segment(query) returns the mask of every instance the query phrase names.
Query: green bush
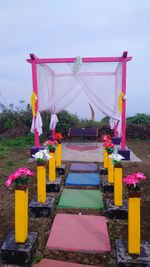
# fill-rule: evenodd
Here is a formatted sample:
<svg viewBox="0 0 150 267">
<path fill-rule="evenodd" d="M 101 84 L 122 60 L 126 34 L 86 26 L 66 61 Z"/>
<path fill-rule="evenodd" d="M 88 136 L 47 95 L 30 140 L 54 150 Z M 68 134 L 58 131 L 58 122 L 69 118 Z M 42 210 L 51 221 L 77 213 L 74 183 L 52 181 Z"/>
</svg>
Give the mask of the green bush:
<svg viewBox="0 0 150 267">
<path fill-rule="evenodd" d="M 127 119 L 127 124 L 130 123 L 137 124 L 144 123 L 145 124 L 146 123 L 150 123 L 150 115 L 147 115 L 143 113 L 139 114 L 141 113 L 137 113 L 135 116 L 129 117 Z"/>
</svg>

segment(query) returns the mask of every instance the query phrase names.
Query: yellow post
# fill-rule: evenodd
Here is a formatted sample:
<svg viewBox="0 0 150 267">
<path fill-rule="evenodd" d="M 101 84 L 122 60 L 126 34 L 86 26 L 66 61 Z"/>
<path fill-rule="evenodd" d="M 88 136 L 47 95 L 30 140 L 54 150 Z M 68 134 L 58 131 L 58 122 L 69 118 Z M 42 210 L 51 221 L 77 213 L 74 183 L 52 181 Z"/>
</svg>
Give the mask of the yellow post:
<svg viewBox="0 0 150 267">
<path fill-rule="evenodd" d="M 58 144 L 56 148 L 56 165 L 57 167 L 61 166 L 62 162 L 62 144 Z"/>
<path fill-rule="evenodd" d="M 24 243 L 26 240 L 28 236 L 28 190 L 27 188 L 22 190 L 16 189 L 15 192 L 15 242 L 20 243 Z"/>
<path fill-rule="evenodd" d="M 37 201 L 41 203 L 45 203 L 46 201 L 46 165 L 37 165 Z"/>
<path fill-rule="evenodd" d="M 108 168 L 108 153 L 106 149 L 104 149 L 104 168 Z"/>
<path fill-rule="evenodd" d="M 128 253 L 131 254 L 135 254 L 139 255 L 140 253 L 140 197 L 130 197 L 129 195 L 128 204 Z"/>
<path fill-rule="evenodd" d="M 51 182 L 55 182 L 56 178 L 56 166 L 55 157 L 55 153 L 54 152 L 50 152 L 51 159 L 50 157 L 49 162 L 49 181 Z"/>
<path fill-rule="evenodd" d="M 108 157 L 108 183 L 114 183 L 114 166 L 112 162 L 112 159 Z"/>
<path fill-rule="evenodd" d="M 122 204 L 122 189 L 123 191 L 122 186 L 122 167 L 120 163 L 120 166 L 114 166 L 114 205 L 117 206 L 122 206 L 123 202 Z"/>
</svg>

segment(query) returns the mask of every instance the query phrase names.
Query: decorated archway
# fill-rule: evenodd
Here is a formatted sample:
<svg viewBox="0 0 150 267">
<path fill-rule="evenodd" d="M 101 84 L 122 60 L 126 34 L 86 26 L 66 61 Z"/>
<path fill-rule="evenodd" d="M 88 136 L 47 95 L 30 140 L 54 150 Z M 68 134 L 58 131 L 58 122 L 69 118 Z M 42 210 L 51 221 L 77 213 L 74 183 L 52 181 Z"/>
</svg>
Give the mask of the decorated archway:
<svg viewBox="0 0 150 267">
<path fill-rule="evenodd" d="M 40 139 L 39 137 L 42 132 L 42 122 L 40 112 L 45 110 L 49 110 L 51 114 L 50 129 L 54 132 L 58 121 L 57 114 L 63 110 L 74 101 L 74 100 L 80 93 L 82 89 L 86 95 L 97 109 L 110 118 L 111 125 L 114 130 L 114 135 L 120 136 L 122 140 L 120 149 L 125 150 L 126 144 L 126 72 L 127 62 L 133 58 L 127 56 L 126 50 L 121 57 L 102 57 L 80 58 L 81 57 L 73 58 L 39 58 L 33 54 L 30 54 L 30 59 L 27 59 L 27 62 L 31 63 L 32 69 L 33 95 L 32 93 L 31 102 L 33 114 L 32 130 L 35 136 L 35 146 L 40 147 Z"/>
</svg>

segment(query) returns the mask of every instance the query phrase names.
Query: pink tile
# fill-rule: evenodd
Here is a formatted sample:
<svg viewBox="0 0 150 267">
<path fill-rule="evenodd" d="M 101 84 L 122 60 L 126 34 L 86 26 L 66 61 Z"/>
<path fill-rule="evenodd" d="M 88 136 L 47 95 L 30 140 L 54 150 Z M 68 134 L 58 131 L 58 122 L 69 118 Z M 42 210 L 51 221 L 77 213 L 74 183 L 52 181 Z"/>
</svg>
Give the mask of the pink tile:
<svg viewBox="0 0 150 267">
<path fill-rule="evenodd" d="M 108 234 L 106 221 L 105 217 L 101 216 L 83 215 L 61 214 L 57 214 L 55 217 L 49 237 L 48 241 L 46 246 L 50 249 L 55 249 L 69 251 L 77 251 L 93 253 L 93 252 L 98 253 L 108 252 L 111 250 L 109 238 Z"/>
<path fill-rule="evenodd" d="M 95 266 L 87 265 L 79 264 L 67 262 L 57 261 L 48 259 L 44 259 L 39 263 L 32 266 L 35 267 L 97 267 L 99 266 Z"/>
</svg>

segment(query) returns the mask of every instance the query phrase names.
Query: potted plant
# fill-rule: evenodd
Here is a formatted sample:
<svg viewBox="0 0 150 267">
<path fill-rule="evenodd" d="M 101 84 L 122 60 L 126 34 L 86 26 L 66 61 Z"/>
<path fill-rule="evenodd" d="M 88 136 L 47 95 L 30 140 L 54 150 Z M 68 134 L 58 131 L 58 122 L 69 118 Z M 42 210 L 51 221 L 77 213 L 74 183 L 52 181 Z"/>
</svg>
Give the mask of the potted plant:
<svg viewBox="0 0 150 267">
<path fill-rule="evenodd" d="M 146 177 L 143 173 L 139 172 L 135 173 L 129 175 L 125 178 L 123 178 L 123 183 L 125 183 L 127 185 L 129 197 L 135 196 L 136 197 L 140 196 L 141 193 L 140 188 L 142 182 L 145 181 Z"/>
<path fill-rule="evenodd" d="M 62 146 L 61 142 L 63 138 L 62 134 L 59 132 L 54 135 L 54 139 L 58 142 L 58 144 L 56 148 L 56 167 L 60 167 L 62 162 Z"/>
<path fill-rule="evenodd" d="M 28 188 L 27 186 L 30 180 L 34 175 L 34 173 L 28 169 L 26 168 L 19 168 L 13 173 L 9 176 L 5 184 L 8 187 L 10 187 L 13 181 L 15 185 L 15 242 L 18 243 L 24 243 L 26 240 L 28 236 Z"/>
<path fill-rule="evenodd" d="M 44 148 L 45 148 L 50 152 L 54 153 L 56 149 L 56 147 L 58 144 L 58 143 L 55 139 L 54 141 L 52 140 L 48 140 L 43 143 Z"/>
<path fill-rule="evenodd" d="M 44 150 L 40 150 L 34 155 L 32 156 L 34 157 L 37 164 L 37 202 L 40 203 L 45 203 L 46 201 L 46 163 L 51 157 L 46 149 Z"/>
<path fill-rule="evenodd" d="M 140 205 L 140 200 L 141 194 L 140 187 L 143 181 L 145 181 L 146 178 L 144 174 L 140 172 L 139 172 L 128 175 L 125 179 L 124 177 L 123 182 L 127 185 L 128 191 L 128 252 L 129 254 L 133 254 L 140 255 L 141 251 L 141 227 L 140 222 L 141 224 Z"/>
<path fill-rule="evenodd" d="M 59 132 L 58 132 L 54 134 L 54 140 L 55 140 L 59 143 L 57 144 L 61 144 L 61 142 L 63 138 L 62 134 Z"/>
<path fill-rule="evenodd" d="M 113 153 L 114 149 L 114 144 L 110 141 L 112 140 L 107 139 L 104 143 L 103 146 L 104 148 L 107 152 L 109 154 Z"/>
<path fill-rule="evenodd" d="M 40 150 L 34 155 L 32 155 L 36 162 L 37 162 L 37 166 L 45 165 L 48 160 L 49 160 L 51 156 L 49 154 L 47 149 L 43 149 L 45 150 Z"/>
<path fill-rule="evenodd" d="M 18 169 L 13 173 L 9 176 L 5 184 L 9 188 L 14 180 L 14 183 L 16 187 L 22 189 L 20 188 L 24 188 L 28 186 L 27 185 L 32 177 L 34 176 L 34 173 L 30 170 L 26 168 L 20 168 Z"/>
<path fill-rule="evenodd" d="M 122 167 L 121 160 L 125 158 L 121 155 L 117 153 L 112 153 L 112 154 L 108 156 L 112 159 L 112 163 L 114 167 L 114 205 L 117 206 L 121 206 L 123 205 L 122 192 L 123 191 L 122 188 Z"/>
</svg>

